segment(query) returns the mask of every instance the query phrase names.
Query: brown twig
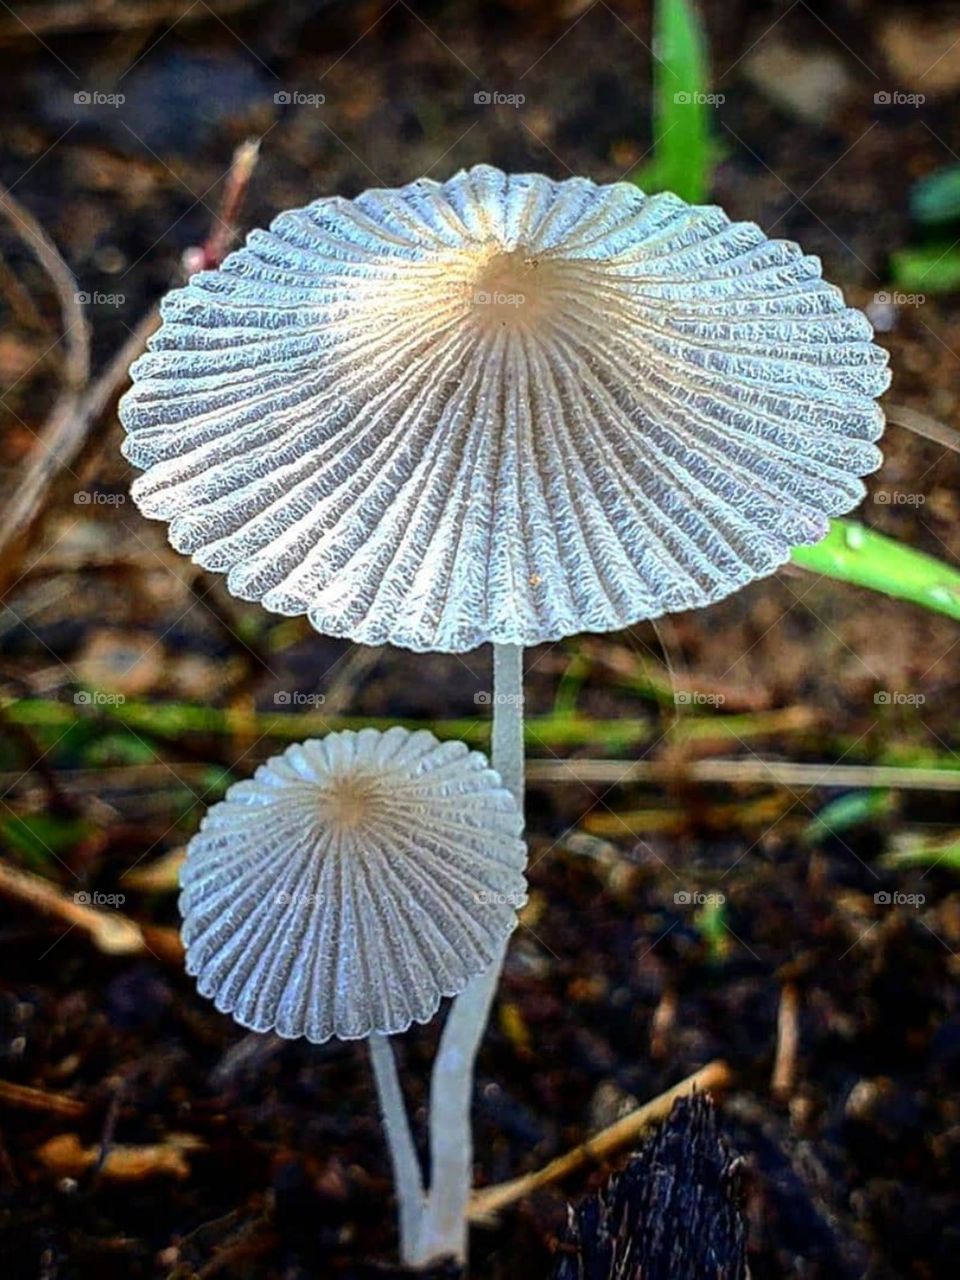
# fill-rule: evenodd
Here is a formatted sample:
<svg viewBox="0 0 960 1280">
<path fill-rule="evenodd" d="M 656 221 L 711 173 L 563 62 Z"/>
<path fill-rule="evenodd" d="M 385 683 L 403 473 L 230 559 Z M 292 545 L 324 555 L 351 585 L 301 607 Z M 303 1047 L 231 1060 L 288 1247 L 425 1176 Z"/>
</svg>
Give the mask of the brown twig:
<svg viewBox="0 0 960 1280">
<path fill-rule="evenodd" d="M 60 297 L 68 359 L 64 390 L 41 433 L 38 447 L 32 452 L 24 476 L 7 506 L 0 532 L 0 596 L 15 571 L 17 556 L 11 553 L 20 547 L 43 511 L 50 486 L 63 469 L 69 469 L 79 455 L 92 428 L 116 398 L 127 381 L 130 364 L 141 353 L 160 322 L 159 307 L 154 307 L 143 317 L 97 379 L 83 390 L 89 376 L 89 335 L 77 296 L 76 282 L 57 250 L 34 218 L 6 193 L 0 193 L 0 205 L 19 222 L 20 228 L 50 276 Z M 203 265 L 218 265 L 217 253 L 224 253 L 230 242 L 241 202 L 257 160 L 258 144 L 247 140 L 235 150 L 221 208 L 205 244 L 198 252 Z"/>
<path fill-rule="evenodd" d="M 53 811 L 70 812 L 72 807 L 67 797 L 63 794 L 57 774 L 46 757 L 46 753 L 40 747 L 27 727 L 9 720 L 6 715 L 4 706 L 0 703 L 0 725 L 11 740 L 22 748 L 22 758 L 25 762 L 24 769 L 16 777 L 16 782 L 20 782 L 26 775 L 33 774 L 40 780 L 45 792 L 48 806 Z"/>
<path fill-rule="evenodd" d="M 89 328 L 79 298 L 76 280 L 54 244 L 32 214 L 7 191 L 0 191 L 0 209 L 25 245 L 38 260 L 53 284 L 59 300 L 63 333 L 61 337 L 65 351 L 63 386 L 27 464 L 25 474 L 7 504 L 0 532 L 0 564 L 8 566 L 7 573 L 12 573 L 15 559 L 9 552 L 25 537 L 38 513 L 50 483 L 63 467 L 69 467 L 75 455 L 71 447 L 72 426 L 78 418 L 78 410 L 90 370 L 90 341 Z"/>
<path fill-rule="evenodd" d="M 655 1061 L 666 1059 L 675 1031 L 679 1005 L 676 989 L 668 984 L 662 994 L 651 1021 L 650 1038 L 650 1055 Z"/>
<path fill-rule="evenodd" d="M 381 659 L 383 652 L 383 647 L 353 646 L 344 659 L 336 664 L 328 684 L 323 707 L 329 715 L 337 715 L 345 712 L 351 704 L 358 685 L 362 685 L 365 678 Z"/>
<path fill-rule="evenodd" d="M 48 1113 L 70 1118 L 78 1118 L 86 1114 L 88 1106 L 80 1100 L 61 1093 L 49 1092 L 39 1088 L 0 1079 L 0 1103 L 8 1104 L 18 1110 L 28 1110 Z"/>
<path fill-rule="evenodd" d="M 115 1146 L 104 1157 L 100 1146 L 84 1147 L 76 1133 L 65 1133 L 52 1138 L 35 1151 L 35 1156 L 50 1173 L 60 1177 L 78 1177 L 94 1169 L 107 1182 L 138 1182 L 155 1176 L 168 1176 L 182 1181 L 190 1176 L 189 1154 L 205 1148 L 202 1140 L 190 1134 L 169 1134 L 164 1142 L 155 1144 Z"/>
<path fill-rule="evenodd" d="M 187 854 L 184 847 L 180 846 L 170 850 L 158 858 L 144 865 L 134 867 L 121 877 L 124 885 L 133 891 L 155 893 L 175 892 L 179 886 L 179 875 Z"/>
<path fill-rule="evenodd" d="M 90 367 L 90 335 L 88 323 L 82 309 L 76 280 L 57 248 L 32 213 L 8 191 L 0 190 L 0 209 L 23 243 L 40 263 L 55 289 L 60 306 L 65 354 L 65 387 L 77 394 L 88 381 Z"/>
<path fill-rule="evenodd" d="M 85 901 L 83 891 L 73 895 L 66 894 L 41 876 L 16 868 L 0 859 L 0 893 L 31 906 L 45 914 L 55 917 L 71 929 L 77 928 L 86 933 L 102 953 L 114 955 L 147 954 L 166 960 L 171 957 L 174 945 L 179 948 L 179 940 L 174 930 L 142 927 L 117 910 L 103 910 Z M 168 954 L 158 953 L 158 943 Z"/>
<path fill-rule="evenodd" d="M 235 238 L 237 222 L 241 206 L 258 160 L 260 143 L 258 139 L 249 139 L 237 146 L 225 184 L 218 214 L 207 240 L 203 245 L 185 255 L 184 265 L 188 275 L 199 269 L 210 269 L 218 267 L 226 256 Z"/>
<path fill-rule="evenodd" d="M 735 784 L 747 783 L 771 786 L 798 787 L 877 787 L 950 792 L 960 790 L 960 771 L 934 768 L 875 765 L 831 765 L 785 761 L 768 761 L 754 758 L 727 760 L 712 759 L 679 763 L 665 762 L 573 759 L 569 760 L 529 760 L 525 772 L 530 783 L 570 785 L 574 782 L 611 786 L 679 780 L 704 783 Z"/>
<path fill-rule="evenodd" d="M 562 1156 L 555 1159 L 540 1170 L 476 1192 L 471 1199 L 468 1217 L 472 1223 L 489 1224 L 501 1210 L 537 1190 L 565 1179 L 590 1164 L 602 1162 L 633 1143 L 655 1124 L 667 1118 L 676 1099 L 697 1092 L 722 1092 L 729 1088 L 733 1078 L 731 1070 L 723 1060 L 715 1060 L 662 1094 L 641 1106 Z"/>
<path fill-rule="evenodd" d="M 58 783 L 72 791 L 101 791 L 108 793 L 117 790 L 135 791 L 143 789 L 152 791 L 162 789 L 164 785 L 181 786 L 201 783 L 209 772 L 210 762 L 206 759 L 196 762 L 162 762 L 140 765 L 109 766 L 102 769 L 95 768 L 64 769 L 55 771 Z M 0 771 L 0 792 L 7 791 L 23 778 L 23 770 Z"/>
<path fill-rule="evenodd" d="M 0 253 L 0 287 L 14 317 L 23 328 L 46 334 L 47 325 L 32 296 L 20 281 Z"/>
<path fill-rule="evenodd" d="M 955 452 L 960 452 L 960 433 L 929 415 L 900 404 L 884 404 L 884 412 L 888 422 L 902 427 L 920 436 Z"/>
<path fill-rule="evenodd" d="M 218 18 L 253 8 L 260 0 L 206 0 L 199 5 L 193 0 L 155 0 L 151 3 L 124 4 L 97 3 L 90 0 L 65 0 L 59 3 L 33 4 L 28 7 L 29 25 L 10 14 L 0 16 L 0 44 L 20 42 L 36 38 L 40 34 L 54 35 L 61 33 L 88 31 L 117 31 L 168 24 L 180 25 L 184 23 L 201 21 L 212 16 Z"/>
<path fill-rule="evenodd" d="M 793 1095 L 795 1085 L 800 1036 L 799 1027 L 800 995 L 796 984 L 787 982 L 782 988 L 778 1012 L 776 1053 L 771 1079 L 771 1094 L 779 1101 L 786 1101 Z"/>
</svg>

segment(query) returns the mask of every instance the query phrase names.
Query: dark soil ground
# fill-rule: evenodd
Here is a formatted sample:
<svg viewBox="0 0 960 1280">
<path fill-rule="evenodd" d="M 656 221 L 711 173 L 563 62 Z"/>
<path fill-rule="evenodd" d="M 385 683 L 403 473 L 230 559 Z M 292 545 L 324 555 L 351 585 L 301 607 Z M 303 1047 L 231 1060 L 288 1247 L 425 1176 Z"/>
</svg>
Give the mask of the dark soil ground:
<svg viewBox="0 0 960 1280">
<path fill-rule="evenodd" d="M 790 569 L 715 608 L 650 628 L 531 651 L 527 656 L 532 759 L 570 761 L 558 778 L 530 778 L 531 901 L 516 937 L 477 1076 L 477 1181 L 490 1184 L 536 1167 L 715 1058 L 725 1059 L 736 1077 L 721 1110 L 722 1131 L 744 1160 L 753 1280 L 953 1277 L 960 1244 L 960 1003 L 957 992 L 960 904 L 955 868 L 891 870 L 884 858 L 908 836 L 945 837 L 960 826 L 960 798 L 902 787 L 837 835 L 814 824 L 837 788 L 693 784 L 684 771 L 693 758 L 956 765 L 960 635 L 953 621 Z M 8 1277 L 380 1276 L 395 1254 L 388 1168 L 363 1048 L 335 1042 L 320 1048 L 247 1035 L 196 995 L 170 940 L 177 917 L 172 874 L 147 884 L 134 875 L 185 843 L 211 799 L 288 741 L 353 717 L 463 722 L 482 745 L 490 654 L 438 657 L 356 650 L 239 603 L 166 549 L 162 528 L 142 521 L 128 501 L 116 419 L 107 413 L 53 496 L 8 581 L 0 622 L 0 845 L 5 858 L 73 892 L 124 894 L 123 913 L 152 929 L 143 955 L 104 955 L 85 932 L 19 904 L 0 902 L 0 1244 Z M 646 3 L 518 0 L 476 6 L 443 2 L 92 5 L 49 0 L 0 9 L 1 180 L 40 220 L 88 294 L 98 368 L 178 273 L 182 253 L 206 239 L 234 145 L 253 132 L 265 138 L 242 218 L 244 229 L 320 194 L 353 193 L 479 162 L 616 181 L 650 148 L 650 15 Z M 909 183 L 960 153 L 959 10 L 934 9 L 940 46 L 926 33 L 924 5 L 721 3 L 704 4 L 717 91 L 717 202 L 823 255 L 826 274 L 882 320 L 896 375 L 891 400 L 956 423 L 960 312 L 950 296 L 878 312 L 892 252 L 917 238 L 906 207 Z M 60 385 L 56 304 L 36 263 L 5 231 L 0 262 L 3 483 L 10 494 Z M 960 555 L 957 458 L 895 427 L 858 519 L 949 561 Z M 475 1237 L 474 1277 L 548 1277 L 568 1204 L 605 1177 L 603 1169 L 525 1201 Z M 774 1096 L 771 1078 L 782 992 L 799 999 L 799 1053 L 792 1082 Z M 582 783 L 578 758 L 659 761 L 660 786 Z M 400 1045 L 411 1102 L 422 1104 L 436 1031 L 410 1033 Z M 713 700 L 665 709 L 665 648 L 676 686 Z M 289 690 L 327 698 L 306 720 L 274 695 Z M 79 686 L 122 693 L 125 704 L 77 705 Z M 118 1176 L 102 1153 L 141 1146 L 137 1166 Z M 477 105 L 481 90 L 525 94 L 522 108 Z M 886 89 L 926 93 L 922 108 L 874 101 Z M 677 900 L 677 894 L 723 894 L 719 914 Z M 778 69 L 783 46 L 803 61 L 795 83 Z M 73 101 L 92 91 L 126 96 L 121 106 Z M 323 107 L 274 98 L 323 93 Z M 219 710 L 199 725 L 186 706 Z M 875 902 L 882 891 L 924 901 Z M 923 501 L 884 502 L 893 490 Z"/>
</svg>

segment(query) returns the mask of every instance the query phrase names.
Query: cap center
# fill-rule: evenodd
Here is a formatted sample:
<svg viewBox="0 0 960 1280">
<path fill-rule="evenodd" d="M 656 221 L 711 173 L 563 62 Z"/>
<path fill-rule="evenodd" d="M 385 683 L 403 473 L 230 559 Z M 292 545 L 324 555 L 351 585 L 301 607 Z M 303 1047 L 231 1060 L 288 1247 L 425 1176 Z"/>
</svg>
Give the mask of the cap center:
<svg viewBox="0 0 960 1280">
<path fill-rule="evenodd" d="M 371 774 L 343 774 L 332 779 L 329 787 L 325 789 L 322 800 L 323 815 L 327 822 L 341 833 L 358 831 L 378 811 L 382 788 L 380 781 Z"/>
<path fill-rule="evenodd" d="M 560 265 L 548 259 L 541 259 L 522 246 L 513 250 L 496 250 L 480 264 L 471 282 L 469 298 L 474 317 L 482 325 L 516 327 L 538 321 L 555 309 L 559 301 Z"/>
</svg>

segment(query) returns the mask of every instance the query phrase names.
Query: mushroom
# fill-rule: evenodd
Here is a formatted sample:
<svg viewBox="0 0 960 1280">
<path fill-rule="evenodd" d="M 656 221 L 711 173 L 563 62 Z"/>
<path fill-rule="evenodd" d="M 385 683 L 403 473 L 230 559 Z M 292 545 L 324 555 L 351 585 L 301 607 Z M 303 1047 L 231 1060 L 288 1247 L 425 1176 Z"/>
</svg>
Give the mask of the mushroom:
<svg viewBox="0 0 960 1280">
<path fill-rule="evenodd" d="M 163 319 L 121 405 L 127 459 L 144 470 L 132 493 L 143 514 L 168 521 L 172 546 L 227 577 L 229 591 L 284 615 L 305 614 L 318 631 L 369 644 L 392 643 L 418 651 L 459 651 L 494 643 L 493 764 L 522 807 L 522 647 L 590 631 L 604 631 L 716 601 L 785 563 L 794 545 L 816 543 L 865 493 L 861 478 L 879 466 L 883 416 L 875 400 L 888 386 L 887 353 L 873 343 L 870 323 L 822 278 L 819 260 L 714 207 L 691 206 L 670 193 L 648 197 L 631 184 L 511 174 L 481 164 L 442 183 L 421 179 L 395 190 L 372 189 L 351 200 L 330 197 L 282 214 L 213 272 L 199 272 L 162 303 Z M 456 998 L 445 1028 L 433 1076 L 431 1230 L 438 1248 L 462 1256 L 470 1146 L 466 1115 L 472 1064 L 500 967 L 498 958 Z"/>
<path fill-rule="evenodd" d="M 229 591 L 284 615 L 305 614 L 322 634 L 425 651 L 464 651 L 487 642 L 528 646 L 709 604 L 785 563 L 793 546 L 821 540 L 830 516 L 849 510 L 864 496 L 860 477 L 877 468 L 883 417 L 873 399 L 888 386 L 887 352 L 871 343 L 872 327 L 821 275 L 820 260 L 712 207 L 692 207 L 670 193 L 647 197 L 631 184 L 507 174 L 481 165 L 441 183 L 422 179 L 396 190 L 371 189 L 352 201 L 329 197 L 281 215 L 214 271 L 199 272 L 162 302 L 163 324 L 131 371 L 135 383 L 122 402 L 126 457 L 145 471 L 132 488 L 142 513 L 169 521 L 171 544 L 207 569 L 226 573 Z"/>
<path fill-rule="evenodd" d="M 190 843 L 181 875 L 181 907 L 187 971 L 196 977 L 199 992 L 245 1027 L 311 1040 L 368 1038 L 397 1181 L 403 1253 L 414 1258 L 424 1195 L 388 1037 L 435 1016 L 442 997 L 457 995 L 500 954 L 526 896 L 521 818 L 515 802 L 481 754 L 458 742 L 439 742 L 431 733 L 394 727 L 386 731 L 341 732 L 293 746 L 259 767 L 251 780 L 235 783 L 208 813 Z"/>
</svg>

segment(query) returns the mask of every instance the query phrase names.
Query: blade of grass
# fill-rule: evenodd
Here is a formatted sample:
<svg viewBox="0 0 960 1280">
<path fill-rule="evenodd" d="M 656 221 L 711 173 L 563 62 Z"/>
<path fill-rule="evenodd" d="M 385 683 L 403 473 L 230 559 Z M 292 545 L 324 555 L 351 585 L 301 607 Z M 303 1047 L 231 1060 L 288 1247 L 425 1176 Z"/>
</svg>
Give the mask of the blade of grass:
<svg viewBox="0 0 960 1280">
<path fill-rule="evenodd" d="M 654 153 L 652 161 L 633 174 L 633 180 L 647 192 L 670 190 L 691 203 L 703 203 L 709 193 L 713 152 L 708 126 L 708 88 L 705 33 L 692 0 L 658 0 L 654 14 L 653 117 Z"/>
<path fill-rule="evenodd" d="M 794 548 L 792 561 L 801 567 L 829 578 L 863 587 L 922 606 L 935 612 L 960 620 L 960 570 L 924 553 L 852 521 L 834 520 L 826 538 L 814 546 Z"/>
<path fill-rule="evenodd" d="M 935 839 L 925 839 L 913 833 L 906 833 L 897 840 L 897 847 L 883 856 L 880 860 L 882 866 L 889 869 L 899 869 L 922 868 L 932 870 L 937 867 L 955 872 L 960 872 L 960 839 L 955 838 L 945 840 L 942 836 Z"/>
<path fill-rule="evenodd" d="M 899 288 L 907 292 L 921 295 L 950 293 L 960 289 L 960 254 L 951 243 L 935 243 L 929 245 L 903 248 L 892 253 L 890 259 L 890 270 L 893 283 Z"/>
<path fill-rule="evenodd" d="M 831 837 L 861 826 L 889 817 L 895 808 L 892 794 L 885 790 L 858 790 L 841 796 L 827 803 L 805 828 L 802 839 L 805 844 L 816 845 Z"/>
<path fill-rule="evenodd" d="M 951 164 L 935 171 L 916 182 L 910 191 L 910 211 L 915 221 L 925 226 L 939 226 L 952 224 L 960 220 L 960 164 Z"/>
<path fill-rule="evenodd" d="M 251 713 L 243 726 L 253 734 L 281 741 L 294 741 L 343 729 L 377 728 L 385 730 L 395 723 L 413 729 L 428 728 L 442 739 L 461 738 L 472 746 L 487 747 L 491 728 L 488 717 L 453 718 L 448 720 L 330 715 L 320 710 L 299 714 Z M 640 744 L 657 742 L 663 734 L 655 719 L 623 717 L 605 720 L 575 713 L 530 716 L 526 723 L 526 738 L 528 747 L 567 747 L 600 740 L 609 751 L 625 751 Z M 189 734 L 231 735 L 236 727 L 236 716 L 231 710 L 176 702 L 153 703 L 132 698 L 88 714 L 109 717 L 115 727 L 123 724 L 139 735 L 157 735 L 170 739 Z M 803 707 L 789 707 L 771 711 L 723 717 L 685 716 L 676 729 L 677 740 L 733 743 L 812 731 L 817 719 Z M 11 722 L 61 731 L 87 715 L 71 704 L 41 699 L 23 699 L 5 704 L 4 711 Z"/>
</svg>

